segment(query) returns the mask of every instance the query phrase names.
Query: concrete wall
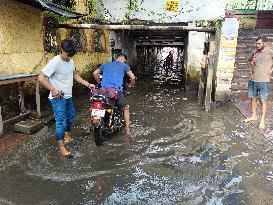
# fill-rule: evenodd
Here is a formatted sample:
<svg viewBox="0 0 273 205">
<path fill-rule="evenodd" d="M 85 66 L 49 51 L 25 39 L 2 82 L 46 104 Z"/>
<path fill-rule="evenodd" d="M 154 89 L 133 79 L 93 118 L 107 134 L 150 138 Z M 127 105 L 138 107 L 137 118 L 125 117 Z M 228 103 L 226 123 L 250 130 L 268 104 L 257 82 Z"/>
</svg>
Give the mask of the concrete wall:
<svg viewBox="0 0 273 205">
<path fill-rule="evenodd" d="M 199 32 L 191 31 L 188 36 L 188 41 L 187 60 L 187 71 L 193 81 L 199 82 L 199 73 L 200 73 L 203 56 L 204 44 L 204 42 L 208 42 L 208 34 L 207 34 L 203 32 Z"/>
<path fill-rule="evenodd" d="M 114 45 L 115 43 L 114 49 L 122 49 L 122 52 L 126 54 L 128 57 L 128 64 L 132 66 L 134 66 L 135 65 L 137 61 L 136 44 L 135 40 L 127 36 L 123 35 L 123 33 L 121 32 L 117 32 L 111 31 L 110 34 L 110 42 L 115 42 Z"/>
<path fill-rule="evenodd" d="M 225 101 L 229 100 L 231 94 L 231 90 L 232 80 L 234 73 L 236 55 L 236 51 L 239 26 L 239 22 L 237 18 L 226 18 L 222 26 L 220 44 L 220 48 L 219 52 L 217 69 L 216 74 L 216 87 L 215 100 L 218 101 Z"/>
<path fill-rule="evenodd" d="M 166 4 L 166 0 L 160 0 L 154 1 L 148 0 L 138 1 L 137 5 L 138 9 L 135 11 L 130 11 L 127 9 L 129 2 L 128 0 L 121 0 L 117 1 L 109 0 L 104 0 L 102 5 L 98 0 L 97 3 L 98 17 L 105 20 L 109 22 L 121 22 L 126 19 L 126 13 L 130 19 L 135 19 L 140 20 L 151 21 L 159 23 L 163 23 L 186 22 L 200 20 L 206 20 L 218 18 L 224 16 L 225 10 L 226 0 L 213 0 L 191 1 L 186 1 L 180 0 L 178 12 L 171 12 L 165 10 Z"/>
</svg>

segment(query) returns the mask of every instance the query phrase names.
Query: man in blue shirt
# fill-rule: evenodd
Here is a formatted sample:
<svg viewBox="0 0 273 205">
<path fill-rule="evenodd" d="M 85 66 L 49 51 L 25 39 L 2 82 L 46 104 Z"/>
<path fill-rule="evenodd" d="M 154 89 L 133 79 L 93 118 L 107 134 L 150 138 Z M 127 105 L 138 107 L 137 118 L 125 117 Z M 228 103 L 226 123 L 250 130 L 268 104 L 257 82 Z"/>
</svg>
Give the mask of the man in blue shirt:
<svg viewBox="0 0 273 205">
<path fill-rule="evenodd" d="M 117 100 L 116 101 L 117 105 L 123 109 L 124 113 L 125 129 L 126 135 L 130 135 L 130 119 L 129 106 L 127 103 L 125 98 L 122 93 L 123 87 L 123 79 L 125 74 L 126 74 L 130 77 L 131 83 L 130 81 L 129 87 L 134 87 L 135 83 L 135 76 L 128 65 L 124 63 L 127 59 L 127 56 L 124 54 L 118 54 L 115 61 L 103 64 L 93 72 L 93 76 L 99 85 L 100 83 L 103 88 L 115 88 L 118 92 Z M 102 82 L 101 83 L 99 76 L 102 72 L 103 74 Z"/>
</svg>

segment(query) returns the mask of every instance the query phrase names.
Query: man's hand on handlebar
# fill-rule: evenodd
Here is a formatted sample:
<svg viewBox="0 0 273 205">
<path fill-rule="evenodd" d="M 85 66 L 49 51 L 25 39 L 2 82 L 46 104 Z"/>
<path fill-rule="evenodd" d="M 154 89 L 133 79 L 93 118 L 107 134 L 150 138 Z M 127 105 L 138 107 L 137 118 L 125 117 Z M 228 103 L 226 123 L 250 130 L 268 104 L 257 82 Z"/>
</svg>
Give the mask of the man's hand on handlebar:
<svg viewBox="0 0 273 205">
<path fill-rule="evenodd" d="M 90 89 L 92 89 L 96 87 L 95 85 L 90 83 L 90 85 L 89 83 L 87 87 Z"/>
<path fill-rule="evenodd" d="M 99 84 L 97 84 L 95 88 L 100 89 L 102 87 L 100 82 Z"/>
<path fill-rule="evenodd" d="M 135 79 L 130 78 L 132 79 L 131 80 L 130 85 L 129 83 L 127 87 L 130 88 L 134 88 L 135 86 Z"/>
</svg>

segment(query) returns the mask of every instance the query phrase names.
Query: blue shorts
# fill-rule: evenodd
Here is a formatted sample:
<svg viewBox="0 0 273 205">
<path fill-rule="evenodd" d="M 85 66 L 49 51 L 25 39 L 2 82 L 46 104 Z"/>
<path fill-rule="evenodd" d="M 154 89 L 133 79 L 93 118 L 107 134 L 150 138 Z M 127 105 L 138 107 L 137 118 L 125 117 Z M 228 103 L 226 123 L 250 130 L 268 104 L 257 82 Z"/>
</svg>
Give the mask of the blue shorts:
<svg viewBox="0 0 273 205">
<path fill-rule="evenodd" d="M 251 98 L 257 98 L 257 97 L 261 99 L 262 100 L 267 100 L 269 95 L 270 82 L 255 82 L 251 80 L 249 80 L 248 83 L 248 97 Z"/>
</svg>

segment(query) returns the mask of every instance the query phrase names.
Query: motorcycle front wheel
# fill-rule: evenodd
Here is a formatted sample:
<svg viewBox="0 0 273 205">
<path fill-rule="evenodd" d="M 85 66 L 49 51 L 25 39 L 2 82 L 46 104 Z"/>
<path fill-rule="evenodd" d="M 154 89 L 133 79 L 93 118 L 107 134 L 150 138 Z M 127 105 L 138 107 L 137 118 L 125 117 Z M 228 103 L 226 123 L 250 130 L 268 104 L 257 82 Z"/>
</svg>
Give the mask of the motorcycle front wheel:
<svg viewBox="0 0 273 205">
<path fill-rule="evenodd" d="M 103 128 L 101 127 L 95 127 L 93 128 L 93 132 L 95 143 L 98 147 L 99 146 L 103 145 L 103 144 L 105 141 L 105 132 Z"/>
</svg>

